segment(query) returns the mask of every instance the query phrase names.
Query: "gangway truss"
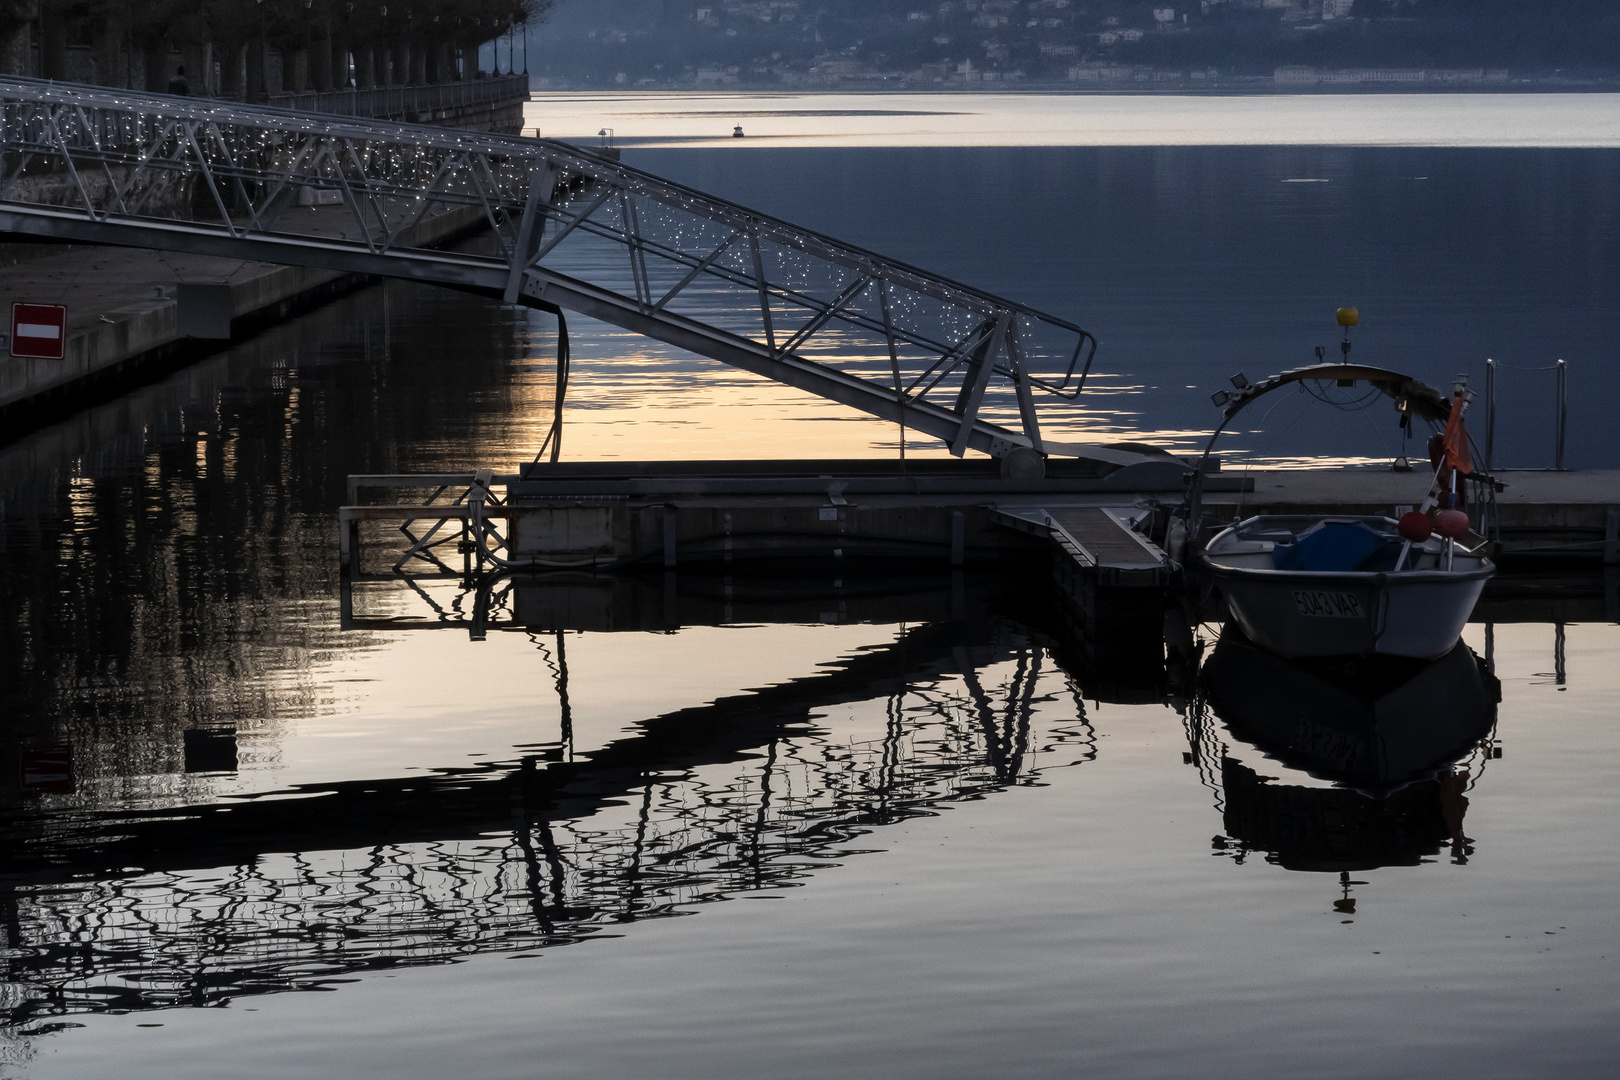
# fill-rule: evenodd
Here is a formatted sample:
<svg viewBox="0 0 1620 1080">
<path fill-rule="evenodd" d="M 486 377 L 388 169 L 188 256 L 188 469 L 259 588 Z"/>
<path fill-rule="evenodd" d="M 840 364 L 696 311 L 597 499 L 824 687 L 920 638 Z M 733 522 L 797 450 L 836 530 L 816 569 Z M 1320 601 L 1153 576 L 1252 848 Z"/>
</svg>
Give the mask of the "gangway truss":
<svg viewBox="0 0 1620 1080">
<path fill-rule="evenodd" d="M 220 101 L 8 77 L 0 79 L 4 164 L 0 182 L 0 231 L 16 236 L 186 252 L 430 282 L 549 310 L 574 311 L 829 399 L 943 440 L 958 457 L 970 449 L 1004 459 L 1020 473 L 1039 475 L 1048 454 L 1091 458 L 1109 467 L 1170 460 L 1107 447 L 1055 443 L 1043 438 L 1035 393 L 1073 402 L 1082 390 L 1097 342 L 1071 322 L 664 179 L 563 142 L 317 114 Z M 420 244 L 424 223 L 447 213 L 487 226 L 488 238 L 447 251 Z"/>
</svg>

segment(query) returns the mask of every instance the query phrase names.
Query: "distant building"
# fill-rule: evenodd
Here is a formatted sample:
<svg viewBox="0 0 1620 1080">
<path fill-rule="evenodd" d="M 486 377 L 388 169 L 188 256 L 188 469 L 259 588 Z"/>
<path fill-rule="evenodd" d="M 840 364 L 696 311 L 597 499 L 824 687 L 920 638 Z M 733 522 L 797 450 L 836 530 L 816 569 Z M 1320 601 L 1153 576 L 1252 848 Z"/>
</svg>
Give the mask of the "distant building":
<svg viewBox="0 0 1620 1080">
<path fill-rule="evenodd" d="M 1324 85 L 1405 85 L 1426 84 L 1449 85 L 1474 85 L 1488 82 L 1504 82 L 1508 79 L 1505 71 L 1487 73 L 1484 69 L 1430 69 L 1362 68 L 1331 70 L 1319 70 L 1312 67 L 1291 65 L 1275 68 L 1274 85 L 1290 87 Z"/>
<path fill-rule="evenodd" d="M 1068 80 L 1078 82 L 1123 81 L 1131 78 L 1133 70 L 1129 66 L 1097 63 L 1085 63 L 1071 66 L 1068 70 Z"/>
<path fill-rule="evenodd" d="M 810 74 L 813 79 L 829 81 L 840 81 L 846 79 L 863 77 L 871 74 L 869 66 L 861 61 L 847 58 L 819 60 L 810 68 Z"/>
</svg>

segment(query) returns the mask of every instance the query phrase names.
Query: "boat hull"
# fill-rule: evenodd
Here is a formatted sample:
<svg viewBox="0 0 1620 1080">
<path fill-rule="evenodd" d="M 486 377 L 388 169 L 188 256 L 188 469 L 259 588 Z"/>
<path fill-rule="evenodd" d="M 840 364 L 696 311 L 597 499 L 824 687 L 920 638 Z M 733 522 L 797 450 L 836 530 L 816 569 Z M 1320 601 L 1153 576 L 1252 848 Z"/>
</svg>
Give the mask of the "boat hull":
<svg viewBox="0 0 1620 1080">
<path fill-rule="evenodd" d="M 1261 646 L 1285 657 L 1359 656 L 1373 654 L 1433 659 L 1453 649 L 1493 569 L 1488 567 L 1466 574 L 1435 571 L 1393 574 L 1352 572 L 1302 572 L 1229 567 L 1210 562 L 1206 564 L 1225 598 L 1230 615 L 1248 637 Z"/>
</svg>

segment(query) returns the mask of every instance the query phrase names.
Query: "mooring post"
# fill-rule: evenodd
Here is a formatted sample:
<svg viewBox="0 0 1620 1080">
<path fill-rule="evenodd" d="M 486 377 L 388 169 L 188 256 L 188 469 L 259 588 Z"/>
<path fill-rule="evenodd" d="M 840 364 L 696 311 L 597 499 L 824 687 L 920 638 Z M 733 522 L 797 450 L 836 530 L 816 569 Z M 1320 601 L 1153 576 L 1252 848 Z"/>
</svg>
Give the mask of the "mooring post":
<svg viewBox="0 0 1620 1080">
<path fill-rule="evenodd" d="M 1487 358 L 1485 372 L 1485 469 L 1487 473 L 1494 471 L 1494 435 L 1496 420 L 1496 366 L 1494 360 Z"/>
<path fill-rule="evenodd" d="M 1606 512 L 1604 545 L 1603 550 L 1603 561 L 1606 566 L 1620 565 L 1620 507 L 1611 507 Z"/>
<path fill-rule="evenodd" d="M 950 538 L 950 565 L 954 568 L 959 568 L 963 566 L 965 561 L 965 517 L 963 511 L 952 511 Z"/>
<path fill-rule="evenodd" d="M 1563 472 L 1567 421 L 1567 369 L 1564 359 L 1558 359 L 1556 367 L 1555 460 L 1555 470 Z"/>
<path fill-rule="evenodd" d="M 353 534 L 355 524 L 349 507 L 340 507 L 338 519 L 340 566 L 341 573 L 346 576 L 353 572 L 354 560 L 354 549 L 357 539 Z"/>
<path fill-rule="evenodd" d="M 663 509 L 662 524 L 663 546 L 663 566 L 667 569 L 674 569 L 677 564 L 678 530 L 678 509 L 672 504 L 666 504 Z"/>
</svg>

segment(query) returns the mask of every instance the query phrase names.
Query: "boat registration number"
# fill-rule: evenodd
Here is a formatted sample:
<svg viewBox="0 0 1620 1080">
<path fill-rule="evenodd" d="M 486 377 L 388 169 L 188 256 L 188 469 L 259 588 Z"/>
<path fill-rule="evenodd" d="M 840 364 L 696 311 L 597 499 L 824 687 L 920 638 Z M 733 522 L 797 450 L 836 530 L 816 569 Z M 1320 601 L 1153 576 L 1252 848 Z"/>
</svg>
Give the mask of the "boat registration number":
<svg viewBox="0 0 1620 1080">
<path fill-rule="evenodd" d="M 1303 616 L 1329 618 L 1365 618 L 1365 610 L 1359 596 L 1352 592 L 1313 590 L 1294 590 L 1293 595 L 1298 611 Z"/>
</svg>

